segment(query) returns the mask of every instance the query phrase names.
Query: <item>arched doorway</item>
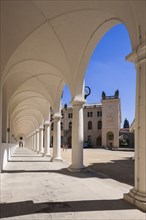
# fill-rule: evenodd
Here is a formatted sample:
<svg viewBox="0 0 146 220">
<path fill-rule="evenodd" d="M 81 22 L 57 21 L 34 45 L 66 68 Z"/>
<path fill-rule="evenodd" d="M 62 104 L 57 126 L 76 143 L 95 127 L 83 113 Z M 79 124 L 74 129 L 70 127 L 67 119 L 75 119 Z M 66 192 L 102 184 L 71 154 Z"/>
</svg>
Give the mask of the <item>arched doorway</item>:
<svg viewBox="0 0 146 220">
<path fill-rule="evenodd" d="M 96 140 L 96 145 L 97 147 L 101 147 L 102 145 L 102 137 L 100 136 L 98 136 Z"/>
<path fill-rule="evenodd" d="M 129 147 L 130 142 L 129 137 L 127 134 L 123 134 L 122 135 L 121 134 L 119 139 L 120 143 L 120 147 Z"/>
<path fill-rule="evenodd" d="M 108 144 L 106 144 L 109 149 L 113 149 L 112 148 L 114 145 L 114 133 L 110 131 L 110 132 L 107 133 L 106 138 L 106 143 Z"/>
</svg>

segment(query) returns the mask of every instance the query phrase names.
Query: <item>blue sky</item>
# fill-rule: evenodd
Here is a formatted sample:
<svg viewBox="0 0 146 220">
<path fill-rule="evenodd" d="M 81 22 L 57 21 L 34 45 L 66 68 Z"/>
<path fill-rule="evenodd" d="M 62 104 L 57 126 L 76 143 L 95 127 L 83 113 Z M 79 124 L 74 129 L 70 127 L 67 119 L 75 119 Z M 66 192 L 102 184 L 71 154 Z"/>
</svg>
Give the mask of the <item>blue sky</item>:
<svg viewBox="0 0 146 220">
<path fill-rule="evenodd" d="M 136 82 L 136 72 L 134 64 L 127 61 L 125 61 L 125 57 L 131 52 L 131 45 L 129 35 L 126 28 L 123 24 L 120 24 L 115 26 L 105 34 L 94 50 L 90 60 L 89 61 L 85 76 L 85 85 L 89 86 L 92 91 L 90 95 L 87 99 L 87 103 L 97 103 L 101 102 L 101 95 L 102 91 L 105 91 L 106 95 L 114 95 L 115 90 L 119 89 L 120 94 L 121 104 L 122 122 L 121 127 L 123 126 L 123 122 L 126 117 L 130 123 L 133 121 L 135 113 L 135 104 Z M 69 90 L 67 86 L 65 86 L 64 91 L 63 99 L 63 103 L 69 103 L 71 99 Z"/>
</svg>

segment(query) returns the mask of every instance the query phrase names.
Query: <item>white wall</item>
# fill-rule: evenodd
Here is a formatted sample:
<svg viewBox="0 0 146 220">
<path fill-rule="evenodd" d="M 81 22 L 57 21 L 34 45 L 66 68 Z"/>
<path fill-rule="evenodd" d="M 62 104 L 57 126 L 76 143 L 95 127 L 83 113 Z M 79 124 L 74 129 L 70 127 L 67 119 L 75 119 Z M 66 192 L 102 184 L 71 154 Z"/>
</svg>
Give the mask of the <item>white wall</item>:
<svg viewBox="0 0 146 220">
<path fill-rule="evenodd" d="M 13 153 L 18 145 L 16 144 L 12 144 L 2 143 L 0 149 L 0 171 L 1 173 L 4 169 L 7 163 L 11 157 Z"/>
</svg>

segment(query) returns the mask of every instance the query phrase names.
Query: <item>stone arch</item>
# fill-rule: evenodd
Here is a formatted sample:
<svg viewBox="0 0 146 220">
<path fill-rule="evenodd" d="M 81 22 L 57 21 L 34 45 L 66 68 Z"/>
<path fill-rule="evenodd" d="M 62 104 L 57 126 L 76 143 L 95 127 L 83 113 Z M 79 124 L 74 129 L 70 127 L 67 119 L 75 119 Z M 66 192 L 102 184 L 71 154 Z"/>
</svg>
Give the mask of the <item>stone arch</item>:
<svg viewBox="0 0 146 220">
<path fill-rule="evenodd" d="M 112 148 L 114 145 L 114 133 L 112 131 L 108 131 L 110 132 L 107 132 L 106 137 L 106 143 L 108 148 L 112 149 Z"/>
<path fill-rule="evenodd" d="M 83 89 L 84 87 L 84 79 L 86 71 L 88 64 L 88 63 L 95 48 L 104 35 L 113 27 L 118 24 L 123 23 L 125 26 L 127 28 L 125 24 L 122 22 L 120 18 L 115 17 L 111 17 L 100 24 L 92 34 L 90 38 L 87 43 L 86 47 L 84 48 L 84 52 L 81 59 L 80 64 L 78 68 L 78 72 L 77 75 L 78 75 L 76 83 L 76 94 L 81 94 L 85 91 Z M 130 39 L 130 35 L 129 33 L 129 37 Z M 128 32 L 128 29 L 127 30 Z M 132 41 L 131 42 L 132 44 Z"/>
</svg>

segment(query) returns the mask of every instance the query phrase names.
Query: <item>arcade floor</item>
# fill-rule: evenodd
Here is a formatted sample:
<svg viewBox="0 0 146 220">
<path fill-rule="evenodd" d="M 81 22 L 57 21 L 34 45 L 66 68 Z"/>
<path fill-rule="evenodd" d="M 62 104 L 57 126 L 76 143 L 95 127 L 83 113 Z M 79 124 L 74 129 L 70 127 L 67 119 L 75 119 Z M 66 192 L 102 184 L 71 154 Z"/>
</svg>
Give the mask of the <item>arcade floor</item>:
<svg viewBox="0 0 146 220">
<path fill-rule="evenodd" d="M 87 168 L 85 172 L 81 173 L 72 173 L 67 170 L 71 160 L 71 148 L 64 151 L 62 149 L 62 154 L 63 162 L 50 162 L 50 158 L 37 154 L 26 148 L 17 148 L 1 176 L 1 219 L 26 220 L 44 220 L 48 219 L 63 220 L 78 219 L 87 220 L 136 220 L 146 220 L 146 213 L 139 210 L 127 202 L 123 200 L 123 194 L 129 192 L 133 185 L 134 179 L 134 162 L 132 159 L 134 152 L 118 151 L 112 151 L 100 149 L 84 149 L 84 164 Z"/>
</svg>

